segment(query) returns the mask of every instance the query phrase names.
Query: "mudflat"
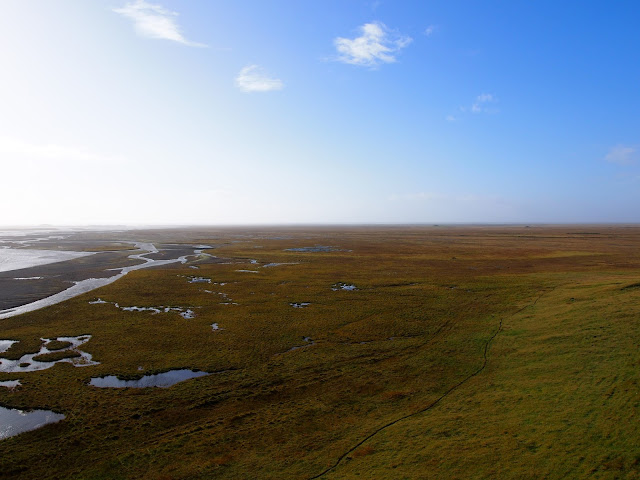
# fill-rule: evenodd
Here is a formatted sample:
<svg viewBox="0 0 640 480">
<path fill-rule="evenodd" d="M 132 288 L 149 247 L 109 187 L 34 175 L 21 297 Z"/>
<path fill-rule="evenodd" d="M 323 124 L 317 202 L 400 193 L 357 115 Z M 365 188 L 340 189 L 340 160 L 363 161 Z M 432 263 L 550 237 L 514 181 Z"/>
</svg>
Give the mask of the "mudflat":
<svg viewBox="0 0 640 480">
<path fill-rule="evenodd" d="M 202 245 L 164 245 L 158 242 L 158 248 L 151 242 L 126 240 L 137 237 L 125 234 L 115 237 L 123 232 L 99 231 L 65 231 L 63 235 L 51 235 L 50 231 L 39 232 L 27 231 L 21 235 L 17 232 L 0 231 L 0 319 L 7 315 L 8 310 L 45 299 L 70 289 L 73 285 L 93 279 L 101 279 L 116 278 L 119 273 L 133 269 L 154 267 L 153 259 L 160 265 L 177 261 L 185 256 L 199 257 L 201 261 L 213 262 L 213 257 L 200 254 Z M 99 285 L 105 282 L 93 282 Z"/>
</svg>

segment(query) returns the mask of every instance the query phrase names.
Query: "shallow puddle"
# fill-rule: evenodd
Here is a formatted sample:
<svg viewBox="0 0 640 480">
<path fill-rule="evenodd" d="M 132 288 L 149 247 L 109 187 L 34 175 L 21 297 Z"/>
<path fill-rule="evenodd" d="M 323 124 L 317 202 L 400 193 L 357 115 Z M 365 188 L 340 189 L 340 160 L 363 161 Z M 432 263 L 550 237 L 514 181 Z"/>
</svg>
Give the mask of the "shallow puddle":
<svg viewBox="0 0 640 480">
<path fill-rule="evenodd" d="M 311 304 L 309 303 L 311 302 L 298 302 L 294 303 L 290 303 L 290 305 L 294 308 L 304 308 Z"/>
<path fill-rule="evenodd" d="M 357 286 L 343 283 L 337 283 L 332 286 L 332 290 L 335 291 L 341 290 L 352 291 L 357 290 Z"/>
<path fill-rule="evenodd" d="M 10 380 L 8 381 L 0 381 L 0 387 L 3 387 L 8 388 L 12 390 L 17 387 L 21 385 L 20 380 Z"/>
<path fill-rule="evenodd" d="M 184 307 L 167 307 L 163 306 L 155 307 L 140 307 L 136 306 L 126 307 L 121 307 L 116 304 L 116 307 L 120 308 L 124 311 L 129 311 L 144 312 L 146 311 L 151 312 L 154 314 L 164 313 L 168 313 L 172 312 L 177 313 L 181 316 L 186 319 L 191 319 L 195 318 L 195 312 L 191 309 Z"/>
<path fill-rule="evenodd" d="M 0 407 L 0 440 L 28 431 L 36 429 L 50 423 L 55 423 L 65 418 L 64 414 L 59 414 L 51 411 L 43 410 L 24 411 L 16 409 L 9 409 L 4 407 Z"/>
<path fill-rule="evenodd" d="M 91 301 L 88 304 L 113 304 L 115 307 L 128 312 L 150 312 L 154 314 L 174 312 L 186 319 L 191 319 L 195 318 L 195 312 L 191 308 L 183 307 L 160 306 L 152 307 L 126 306 L 128 307 L 121 306 L 116 302 L 107 302 L 99 298 L 97 300 Z"/>
<path fill-rule="evenodd" d="M 156 314 L 161 312 L 162 311 L 160 308 L 152 307 L 144 307 L 133 306 L 129 307 L 119 307 L 124 311 L 132 311 L 141 312 L 150 311 Z"/>
<path fill-rule="evenodd" d="M 4 353 L 5 352 L 15 343 L 17 343 L 17 341 L 11 340 L 0 340 L 0 353 Z"/>
<path fill-rule="evenodd" d="M 116 376 L 109 376 L 93 378 L 91 380 L 90 385 L 101 388 L 140 388 L 157 387 L 166 388 L 183 381 L 195 378 L 209 375 L 209 373 L 201 371 L 195 371 L 187 369 L 175 370 L 153 375 L 146 375 L 139 379 L 133 380 L 124 380 L 120 379 Z"/>
<path fill-rule="evenodd" d="M 211 279 L 210 278 L 202 277 L 189 277 L 189 283 L 211 283 Z"/>
<path fill-rule="evenodd" d="M 58 337 L 55 339 L 40 339 L 44 342 L 39 352 L 35 353 L 26 354 L 17 360 L 12 360 L 4 358 L 0 358 L 0 372 L 7 373 L 12 373 L 29 372 L 43 370 L 53 367 L 57 363 L 69 363 L 77 367 L 96 365 L 100 363 L 92 360 L 92 355 L 77 349 L 91 339 L 91 335 L 83 335 L 76 337 Z M 76 356 L 53 361 L 40 361 L 34 360 L 34 357 L 51 353 L 53 352 L 74 352 Z M 50 350 L 47 346 L 54 340 L 61 342 L 68 342 L 70 345 L 64 348 L 56 350 Z M 9 349 L 2 350 L 2 346 L 6 342 L 17 343 L 14 341 L 1 340 L 0 343 L 0 353 Z"/>
</svg>

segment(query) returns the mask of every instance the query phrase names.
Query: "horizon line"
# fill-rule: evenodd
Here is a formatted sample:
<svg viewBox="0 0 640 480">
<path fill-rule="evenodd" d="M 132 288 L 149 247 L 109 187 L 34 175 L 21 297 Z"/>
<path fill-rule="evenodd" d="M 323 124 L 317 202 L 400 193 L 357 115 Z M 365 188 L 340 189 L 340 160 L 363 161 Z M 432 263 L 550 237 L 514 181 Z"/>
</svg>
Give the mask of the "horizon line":
<svg viewBox="0 0 640 480">
<path fill-rule="evenodd" d="M 266 223 L 246 223 L 230 224 L 222 223 L 218 224 L 210 223 L 176 224 L 171 223 L 165 224 L 158 223 L 142 224 L 137 223 L 77 224 L 22 224 L 6 225 L 0 224 L 0 229 L 28 229 L 64 228 L 107 229 L 124 229 L 196 228 L 242 228 L 275 227 L 285 228 L 300 227 L 425 227 L 468 226 L 520 226 L 525 227 L 538 226 L 640 226 L 640 221 L 623 222 L 621 222 L 324 222 Z"/>
</svg>

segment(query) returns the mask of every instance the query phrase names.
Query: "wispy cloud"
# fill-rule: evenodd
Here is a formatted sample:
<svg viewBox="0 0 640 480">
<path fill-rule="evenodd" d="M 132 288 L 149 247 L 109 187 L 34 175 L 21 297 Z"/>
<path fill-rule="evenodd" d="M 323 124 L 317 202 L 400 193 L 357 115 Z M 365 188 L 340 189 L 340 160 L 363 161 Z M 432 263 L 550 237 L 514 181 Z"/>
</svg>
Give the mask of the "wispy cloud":
<svg viewBox="0 0 640 480">
<path fill-rule="evenodd" d="M 499 110 L 495 105 L 498 101 L 497 97 L 493 94 L 489 93 L 482 93 L 477 96 L 470 106 L 460 106 L 457 111 L 460 115 L 464 115 L 468 113 L 478 114 L 483 113 L 497 113 Z M 453 122 L 458 120 L 458 116 L 451 114 L 445 117 L 448 122 Z"/>
<path fill-rule="evenodd" d="M 496 103 L 497 99 L 493 94 L 487 93 L 482 93 L 476 97 L 475 101 L 471 107 L 471 113 L 478 113 L 487 112 L 491 113 L 495 112 L 495 108 L 489 107 L 488 108 L 487 104 Z"/>
<path fill-rule="evenodd" d="M 74 146 L 66 146 L 54 144 L 35 144 L 26 142 L 18 139 L 7 137 L 0 137 L 0 152 L 7 154 L 30 157 L 39 160 L 51 160 L 65 162 L 96 163 L 112 163 L 121 162 L 125 159 L 120 156 L 108 155 L 92 152 L 80 147 Z"/>
<path fill-rule="evenodd" d="M 622 145 L 619 145 L 612 147 L 605 157 L 606 162 L 614 163 L 620 165 L 629 165 L 634 163 L 637 151 L 638 150 L 634 147 Z"/>
<path fill-rule="evenodd" d="M 438 30 L 438 26 L 436 25 L 429 25 L 423 32 L 425 36 L 429 37 L 433 35 Z"/>
<path fill-rule="evenodd" d="M 280 79 L 270 76 L 264 69 L 257 65 L 248 65 L 241 70 L 235 80 L 236 86 L 241 90 L 245 92 L 266 92 L 270 91 L 281 90 L 284 86 L 283 82 Z"/>
<path fill-rule="evenodd" d="M 188 40 L 182 34 L 176 20 L 178 13 L 169 10 L 157 4 L 148 3 L 144 0 L 135 0 L 137 1 L 127 3 L 124 7 L 112 9 L 113 11 L 133 21 L 135 30 L 141 36 L 149 38 L 171 40 L 188 46 L 197 47 L 206 47 L 206 45 Z"/>
<path fill-rule="evenodd" d="M 375 67 L 383 63 L 392 63 L 396 61 L 396 55 L 405 47 L 411 43 L 412 39 L 410 37 L 400 35 L 391 31 L 382 22 L 373 22 L 362 25 L 359 29 L 362 35 L 352 39 L 339 37 L 334 40 L 334 44 L 339 54 L 337 60 L 345 63 L 362 66 Z"/>
</svg>

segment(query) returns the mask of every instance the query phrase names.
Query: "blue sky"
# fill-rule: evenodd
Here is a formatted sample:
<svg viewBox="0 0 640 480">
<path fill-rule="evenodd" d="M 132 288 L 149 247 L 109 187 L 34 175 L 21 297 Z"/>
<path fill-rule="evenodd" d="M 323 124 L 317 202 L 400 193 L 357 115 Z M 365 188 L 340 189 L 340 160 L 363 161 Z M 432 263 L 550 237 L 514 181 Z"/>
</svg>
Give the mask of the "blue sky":
<svg viewBox="0 0 640 480">
<path fill-rule="evenodd" d="M 637 2 L 531 1 L 436 1 L 94 0 L 4 0 L 0 5 L 0 168 L 4 180 L 0 195 L 0 224 L 219 224 L 278 223 L 640 222 L 640 6 Z"/>
</svg>

